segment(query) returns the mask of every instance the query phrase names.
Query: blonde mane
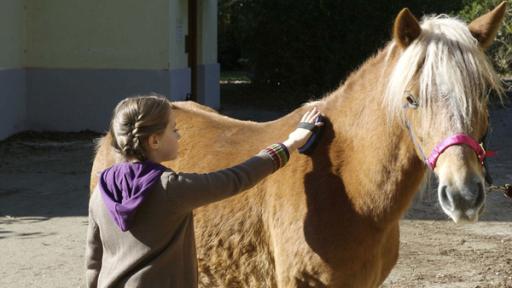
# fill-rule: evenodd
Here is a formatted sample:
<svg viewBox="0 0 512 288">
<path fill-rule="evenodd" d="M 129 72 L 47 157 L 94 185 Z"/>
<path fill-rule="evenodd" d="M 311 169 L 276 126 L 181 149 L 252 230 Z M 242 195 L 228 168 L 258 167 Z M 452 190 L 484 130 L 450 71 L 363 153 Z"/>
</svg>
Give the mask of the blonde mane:
<svg viewBox="0 0 512 288">
<path fill-rule="evenodd" d="M 441 103 L 448 105 L 448 109 L 460 117 L 458 124 L 468 127 L 473 112 L 485 111 L 491 89 L 496 91 L 501 101 L 504 94 L 504 90 L 500 80 L 486 56 L 464 22 L 446 15 L 424 17 L 421 23 L 422 32 L 419 37 L 408 46 L 400 56 L 390 76 L 383 103 L 389 114 L 390 119 L 395 119 L 400 114 L 405 102 L 405 95 L 409 92 L 414 81 L 418 81 L 418 87 L 419 95 L 414 95 L 422 112 L 423 123 L 430 123 L 429 119 L 435 115 L 434 102 Z M 399 49 L 394 41 L 388 49 L 388 56 L 395 49 Z"/>
</svg>

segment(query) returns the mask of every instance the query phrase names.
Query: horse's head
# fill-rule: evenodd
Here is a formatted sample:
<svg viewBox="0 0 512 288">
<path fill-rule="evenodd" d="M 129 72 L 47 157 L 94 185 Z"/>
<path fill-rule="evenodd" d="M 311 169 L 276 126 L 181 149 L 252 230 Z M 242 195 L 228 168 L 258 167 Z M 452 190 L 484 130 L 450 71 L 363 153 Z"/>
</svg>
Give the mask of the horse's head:
<svg viewBox="0 0 512 288">
<path fill-rule="evenodd" d="M 506 6 L 505 1 L 492 11 L 476 19 L 468 25 L 457 19 L 446 16 L 426 17 L 420 22 L 406 9 L 402 10 L 396 19 L 393 32 L 393 41 L 388 51 L 389 58 L 395 51 L 399 51 L 395 65 L 391 73 L 384 103 L 389 110 L 391 118 L 399 119 L 415 147 L 417 154 L 438 177 L 439 181 L 438 193 L 439 201 L 444 212 L 456 222 L 477 221 L 484 208 L 486 186 L 483 164 L 485 152 L 479 144 L 488 130 L 488 109 L 487 104 L 490 90 L 496 90 L 500 96 L 504 92 L 500 81 L 484 53 L 494 40 L 503 18 Z"/>
</svg>

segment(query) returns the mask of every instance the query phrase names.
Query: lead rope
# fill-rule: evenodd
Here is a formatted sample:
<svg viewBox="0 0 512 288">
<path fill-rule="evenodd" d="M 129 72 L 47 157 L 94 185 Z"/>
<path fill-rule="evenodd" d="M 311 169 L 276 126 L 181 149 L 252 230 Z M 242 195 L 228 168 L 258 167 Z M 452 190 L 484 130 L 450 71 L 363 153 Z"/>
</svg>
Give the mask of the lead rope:
<svg viewBox="0 0 512 288">
<path fill-rule="evenodd" d="M 485 181 L 490 185 L 492 185 L 494 181 L 491 175 L 488 167 L 487 158 L 484 158 L 483 164 L 485 177 Z M 486 131 L 486 132 L 482 138 L 481 143 L 484 150 L 487 151 L 487 139 L 488 131 Z M 489 115 L 488 118 L 488 123 L 490 123 L 489 119 Z"/>
</svg>

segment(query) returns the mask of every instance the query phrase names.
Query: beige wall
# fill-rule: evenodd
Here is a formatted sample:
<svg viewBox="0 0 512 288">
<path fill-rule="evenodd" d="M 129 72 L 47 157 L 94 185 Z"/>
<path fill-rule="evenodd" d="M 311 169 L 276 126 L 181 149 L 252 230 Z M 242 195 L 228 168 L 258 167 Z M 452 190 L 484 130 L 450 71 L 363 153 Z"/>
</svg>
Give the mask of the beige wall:
<svg viewBox="0 0 512 288">
<path fill-rule="evenodd" d="M 169 51 L 169 67 L 172 69 L 176 69 L 185 68 L 188 66 L 187 61 L 187 55 L 185 52 L 185 36 L 188 30 L 188 0 L 171 0 L 169 7 L 169 13 L 170 17 L 169 24 L 170 28 L 169 43 L 170 50 Z"/>
<path fill-rule="evenodd" d="M 131 95 L 155 92 L 168 96 L 173 100 L 185 100 L 191 92 L 191 71 L 185 51 L 185 38 L 188 28 L 188 0 L 0 0 L 0 139 L 25 129 L 75 131 L 90 129 L 101 132 L 107 127 L 112 110 L 118 101 Z M 198 35 L 197 102 L 216 108 L 220 107 L 219 85 L 220 69 L 217 60 L 217 0 L 198 0 Z"/>
<path fill-rule="evenodd" d="M 0 0 L 0 7 L 0 55 L 0 67 L 14 68 L 18 67 L 51 68 L 166 69 L 181 69 L 187 67 L 187 55 L 185 51 L 185 38 L 188 28 L 188 0 L 153 0 L 149 1 L 131 0 Z M 200 0 L 198 8 L 198 64 L 209 64 L 217 62 L 217 0 Z"/>
<path fill-rule="evenodd" d="M 197 43 L 198 54 L 197 58 L 198 64 L 212 64 L 217 63 L 217 12 L 218 14 L 217 0 L 198 0 L 198 35 Z M 170 52 L 170 66 L 172 69 L 187 68 L 187 55 L 185 52 L 185 38 L 188 28 L 188 0 L 171 0 L 170 7 L 170 42 L 169 47 L 171 47 Z"/>
<path fill-rule="evenodd" d="M 198 14 L 198 64 L 210 64 L 217 63 L 217 13 L 218 8 L 217 4 L 217 0 L 200 0 L 199 3 Z"/>
<path fill-rule="evenodd" d="M 28 34 L 26 63 L 27 67 L 50 68 L 102 68 L 117 69 L 121 68 L 138 69 L 168 69 L 169 4 L 169 0 L 153 0 L 149 1 L 129 0 L 25 0 L 27 8 L 26 15 L 26 25 Z"/>
<path fill-rule="evenodd" d="M 23 8 L 23 0 L 0 0 L 0 68 L 19 68 L 23 66 L 24 29 Z"/>
</svg>

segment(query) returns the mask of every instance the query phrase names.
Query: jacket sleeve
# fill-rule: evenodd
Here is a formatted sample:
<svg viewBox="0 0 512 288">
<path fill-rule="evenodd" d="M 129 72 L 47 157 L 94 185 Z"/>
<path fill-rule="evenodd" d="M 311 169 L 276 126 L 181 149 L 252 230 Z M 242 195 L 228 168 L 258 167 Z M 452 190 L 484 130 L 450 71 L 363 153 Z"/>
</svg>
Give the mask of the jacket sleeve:
<svg viewBox="0 0 512 288">
<path fill-rule="evenodd" d="M 88 226 L 87 236 L 86 243 L 85 262 L 86 270 L 86 287 L 97 287 L 98 283 L 98 279 L 102 262 L 102 257 L 103 251 L 99 228 L 95 221 L 90 209 L 89 207 Z"/>
<path fill-rule="evenodd" d="M 209 173 L 188 173 L 174 172 L 168 173 L 168 179 L 163 179 L 166 184 L 165 190 L 168 196 L 169 200 L 173 202 L 174 211 L 178 210 L 183 212 L 187 212 L 201 206 L 227 198 L 250 188 L 254 186 L 264 178 L 277 170 L 286 164 L 289 158 L 289 154 L 284 145 L 278 148 L 277 144 L 273 144 L 262 150 L 257 154 L 245 161 L 235 166 Z"/>
</svg>

